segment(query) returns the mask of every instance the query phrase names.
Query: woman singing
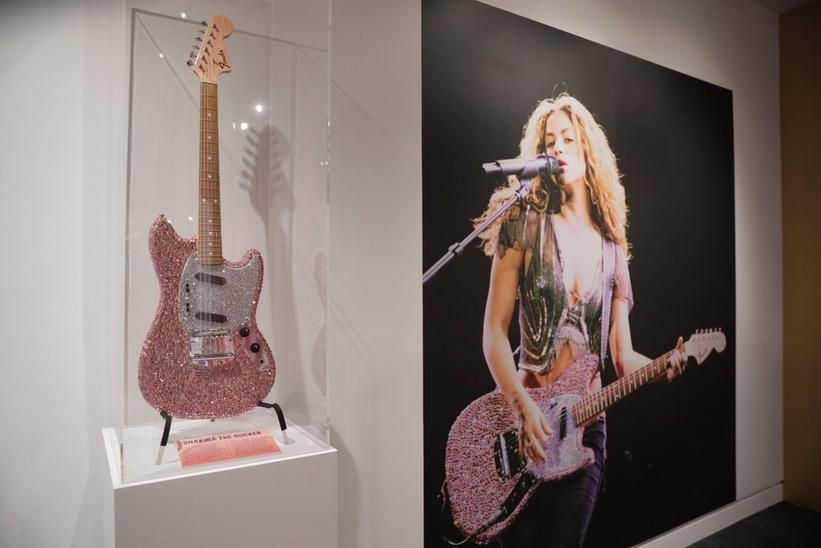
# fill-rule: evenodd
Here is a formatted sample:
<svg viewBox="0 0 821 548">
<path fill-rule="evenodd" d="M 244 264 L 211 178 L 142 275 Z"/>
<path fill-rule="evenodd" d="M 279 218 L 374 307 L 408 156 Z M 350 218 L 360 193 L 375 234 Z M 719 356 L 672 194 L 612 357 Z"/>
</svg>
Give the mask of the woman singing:
<svg viewBox="0 0 821 548">
<path fill-rule="evenodd" d="M 526 160 L 544 152 L 558 159 L 559 171 L 552 181 L 536 179 L 527 197 L 498 224 L 483 235 L 485 252 L 493 258 L 484 322 L 483 349 L 490 370 L 504 398 L 519 414 L 521 451 L 529 461 L 546 459 L 541 444 L 553 435 L 532 394 L 548 397 L 564 394 L 587 395 L 601 389 L 601 361 L 608 345 L 619 378 L 649 363 L 651 359 L 633 350 L 629 320 L 633 300 L 628 265 L 627 208 L 616 160 L 604 132 L 587 109 L 573 97 L 563 94 L 540 102 L 525 125 L 519 156 Z M 582 443 L 594 451 L 595 463 L 566 479 L 539 486 L 522 512 L 498 539 L 502 547 L 582 546 L 597 498 L 603 474 L 606 432 L 603 414 L 587 423 Z M 521 343 L 518 363 L 514 358 L 507 333 L 518 297 Z M 666 373 L 669 380 L 681 372 L 686 362 L 683 341 L 680 337 Z M 507 187 L 496 191 L 483 218 L 488 216 L 520 186 L 512 177 Z M 615 280 L 608 288 L 607 279 Z"/>
</svg>

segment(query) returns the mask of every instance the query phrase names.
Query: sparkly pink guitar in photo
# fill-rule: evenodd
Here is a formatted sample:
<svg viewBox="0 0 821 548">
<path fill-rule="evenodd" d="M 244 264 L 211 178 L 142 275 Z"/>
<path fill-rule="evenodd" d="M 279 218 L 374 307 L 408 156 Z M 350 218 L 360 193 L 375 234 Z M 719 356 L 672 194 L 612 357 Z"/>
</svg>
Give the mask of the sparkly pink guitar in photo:
<svg viewBox="0 0 821 548">
<path fill-rule="evenodd" d="M 470 540 L 482 544 L 491 542 L 512 522 L 525 506 L 534 489 L 539 483 L 560 480 L 588 466 L 594 461 L 593 451 L 582 444 L 584 426 L 602 412 L 643 386 L 664 374 L 671 352 L 667 352 L 642 368 L 608 385 L 601 390 L 583 398 L 573 394 L 552 396 L 548 387 L 527 390 L 541 409 L 552 432 L 542 446 L 547 459 L 541 462 L 526 461 L 519 453 L 518 419 L 513 409 L 498 390 L 479 398 L 466 407 L 452 425 L 447 441 L 445 466 L 446 478 L 446 499 L 449 503 L 454 525 Z M 726 336 L 718 329 L 695 332 L 685 344 L 687 357 L 694 357 L 700 365 L 713 351 L 722 352 L 726 346 Z"/>
<path fill-rule="evenodd" d="M 149 235 L 149 249 L 161 291 L 159 306 L 139 356 L 139 387 L 146 401 L 157 410 L 172 417 L 200 419 L 234 416 L 252 410 L 267 396 L 274 382 L 276 366 L 269 346 L 258 329 L 255 317 L 263 280 L 263 262 L 259 251 L 248 250 L 239 262 L 225 261 L 222 255 L 219 176 L 219 133 L 216 77 L 231 70 L 231 62 L 223 41 L 234 30 L 231 21 L 223 16 L 214 16 L 198 39 L 201 44 L 188 63 L 200 80 L 200 133 L 198 234 L 192 239 L 184 239 L 176 233 L 167 219 L 162 215 L 152 224 Z"/>
</svg>

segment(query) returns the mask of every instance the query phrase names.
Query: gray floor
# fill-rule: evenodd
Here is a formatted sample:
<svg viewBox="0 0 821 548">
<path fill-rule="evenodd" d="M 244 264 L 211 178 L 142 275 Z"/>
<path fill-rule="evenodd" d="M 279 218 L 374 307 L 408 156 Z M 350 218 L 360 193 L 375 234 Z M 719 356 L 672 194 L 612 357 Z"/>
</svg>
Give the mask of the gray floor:
<svg viewBox="0 0 821 548">
<path fill-rule="evenodd" d="M 733 548 L 737 547 L 752 548 L 789 547 L 821 547 L 821 514 L 782 502 L 749 517 L 690 546 L 697 548 Z"/>
</svg>

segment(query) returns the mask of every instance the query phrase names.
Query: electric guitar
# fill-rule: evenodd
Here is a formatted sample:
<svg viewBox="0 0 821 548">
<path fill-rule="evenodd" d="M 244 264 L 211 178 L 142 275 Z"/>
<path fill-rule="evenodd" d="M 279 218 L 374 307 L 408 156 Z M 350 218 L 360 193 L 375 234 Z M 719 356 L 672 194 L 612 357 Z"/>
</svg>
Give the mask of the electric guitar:
<svg viewBox="0 0 821 548">
<path fill-rule="evenodd" d="M 227 262 L 222 255 L 219 177 L 219 149 L 217 77 L 231 70 L 231 61 L 223 40 L 233 32 L 233 25 L 227 17 L 217 15 L 213 18 L 197 38 L 201 43 L 188 62 L 200 80 L 200 132 L 198 233 L 193 239 L 184 239 L 176 233 L 167 219 L 162 215 L 153 222 L 149 234 L 149 249 L 161 291 L 159 306 L 139 356 L 139 387 L 146 401 L 153 407 L 174 417 L 199 419 L 233 416 L 249 411 L 265 398 L 274 382 L 276 366 L 269 346 L 258 329 L 255 317 L 263 280 L 263 260 L 258 250 L 248 250 L 239 262 Z"/>
<path fill-rule="evenodd" d="M 447 441 L 445 467 L 447 493 L 454 525 L 467 537 L 478 543 L 490 543 L 512 522 L 525 506 L 534 488 L 540 483 L 564 478 L 592 464 L 594 460 L 593 450 L 582 445 L 584 425 L 600 413 L 665 372 L 672 350 L 638 370 L 586 397 L 570 394 L 547 398 L 543 388 L 529 389 L 529 394 L 540 407 L 552 432 L 542 446 L 547 458 L 540 462 L 527 462 L 519 452 L 518 416 L 499 390 L 480 397 L 463 410 L 452 425 Z M 726 336 L 716 329 L 695 332 L 685 344 L 687 355 L 702 363 L 713 350 L 720 352 L 726 347 Z"/>
</svg>

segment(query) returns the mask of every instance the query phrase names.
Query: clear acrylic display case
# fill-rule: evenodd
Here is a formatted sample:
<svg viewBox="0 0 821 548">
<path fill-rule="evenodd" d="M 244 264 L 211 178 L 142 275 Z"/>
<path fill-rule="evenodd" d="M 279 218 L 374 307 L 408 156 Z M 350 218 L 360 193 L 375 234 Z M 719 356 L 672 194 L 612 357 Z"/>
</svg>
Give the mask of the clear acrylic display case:
<svg viewBox="0 0 821 548">
<path fill-rule="evenodd" d="M 118 461 L 121 485 L 177 476 L 221 466 L 217 464 L 183 470 L 176 455 L 173 441 L 199 435 L 269 427 L 282 451 L 278 455 L 250 460 L 261 461 L 328 450 L 326 358 L 328 208 L 329 88 L 329 0 L 297 0 L 281 2 L 156 2 L 135 0 L 129 4 L 131 55 L 128 158 L 126 293 L 125 409 L 122 427 L 105 432 L 107 445 L 119 448 L 119 455 L 108 455 Z M 214 420 L 172 420 L 171 438 L 160 465 L 154 464 L 165 421 L 143 398 L 138 383 L 139 354 L 159 302 L 160 293 L 148 246 L 148 228 L 163 213 L 181 237 L 192 238 L 197 231 L 200 80 L 186 64 L 202 21 L 218 13 L 229 17 L 236 28 L 225 41 L 232 63 L 232 71 L 218 78 L 220 177 L 223 256 L 229 261 L 238 261 L 249 248 L 260 250 L 264 263 L 264 279 L 255 319 L 276 360 L 276 382 L 265 401 L 281 405 L 289 426 L 284 435 L 272 410 L 259 408 L 241 416 Z"/>
</svg>

